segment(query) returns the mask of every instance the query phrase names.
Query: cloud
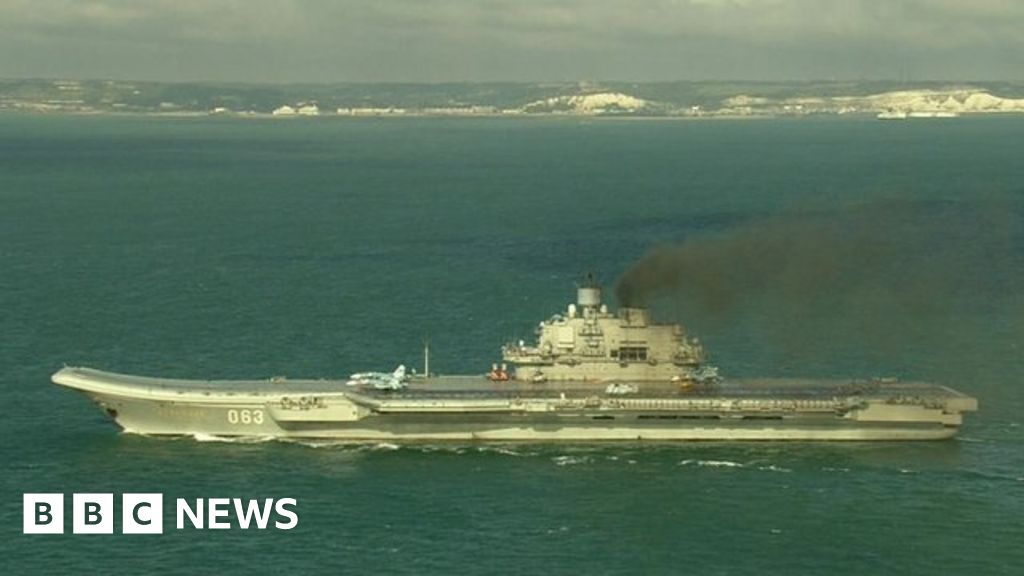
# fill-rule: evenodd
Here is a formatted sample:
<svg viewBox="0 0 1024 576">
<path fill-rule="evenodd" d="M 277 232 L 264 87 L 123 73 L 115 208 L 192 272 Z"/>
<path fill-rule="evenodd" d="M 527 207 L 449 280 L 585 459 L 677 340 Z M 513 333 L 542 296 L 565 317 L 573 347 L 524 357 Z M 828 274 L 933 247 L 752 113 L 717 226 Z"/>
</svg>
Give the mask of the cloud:
<svg viewBox="0 0 1024 576">
<path fill-rule="evenodd" d="M 1024 51 L 1024 3 L 1005 0 L 678 0 L 408 0 L 85 0 L 6 0 L 0 4 L 0 76 L 62 75 L 164 79 L 209 78 L 231 80 L 527 80 L 592 78 L 657 79 L 750 77 L 756 79 L 824 77 L 892 77 L 902 68 L 911 68 L 918 76 L 955 79 L 988 76 L 1017 79 L 1020 71 L 1018 54 Z"/>
</svg>

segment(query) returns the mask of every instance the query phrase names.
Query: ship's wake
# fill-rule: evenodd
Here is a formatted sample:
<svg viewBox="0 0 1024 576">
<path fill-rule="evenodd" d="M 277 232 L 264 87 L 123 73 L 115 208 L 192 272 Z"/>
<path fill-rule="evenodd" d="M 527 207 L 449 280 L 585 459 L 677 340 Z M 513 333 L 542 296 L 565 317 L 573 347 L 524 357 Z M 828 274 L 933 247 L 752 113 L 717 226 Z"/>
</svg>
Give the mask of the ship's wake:
<svg viewBox="0 0 1024 576">
<path fill-rule="evenodd" d="M 193 440 L 204 443 L 209 442 L 239 444 L 258 444 L 270 442 L 277 439 L 271 435 L 259 436 L 223 436 L 201 433 L 195 433 L 188 436 Z"/>
</svg>

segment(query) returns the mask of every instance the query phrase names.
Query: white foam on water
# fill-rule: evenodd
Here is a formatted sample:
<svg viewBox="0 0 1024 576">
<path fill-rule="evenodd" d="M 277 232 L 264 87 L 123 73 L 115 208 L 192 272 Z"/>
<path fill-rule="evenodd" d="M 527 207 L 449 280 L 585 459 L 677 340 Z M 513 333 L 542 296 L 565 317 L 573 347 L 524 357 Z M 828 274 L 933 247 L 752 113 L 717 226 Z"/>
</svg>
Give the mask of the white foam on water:
<svg viewBox="0 0 1024 576">
<path fill-rule="evenodd" d="M 380 442 L 378 443 L 368 444 L 369 449 L 376 451 L 395 451 L 400 450 L 401 446 L 397 444 L 384 442 Z"/>
<path fill-rule="evenodd" d="M 535 456 L 538 453 L 527 451 L 521 451 L 505 446 L 477 446 L 477 452 L 482 453 L 493 453 L 506 456 L 521 457 Z"/>
<path fill-rule="evenodd" d="M 221 436 L 202 433 L 195 433 L 190 436 L 197 442 L 215 442 L 239 444 L 257 444 L 277 440 L 272 436 Z"/>
<path fill-rule="evenodd" d="M 465 453 L 465 448 L 457 445 L 416 445 L 404 446 L 407 449 L 424 453 L 446 453 L 459 455 Z"/>
<path fill-rule="evenodd" d="M 958 442 L 971 443 L 987 443 L 987 441 L 983 439 L 962 435 L 960 435 L 957 439 Z"/>
<path fill-rule="evenodd" d="M 304 439 L 280 438 L 279 441 L 283 443 L 293 444 L 309 448 L 320 449 L 350 449 L 354 451 L 361 451 L 366 449 L 366 445 L 349 441 L 337 440 L 316 440 Z"/>
<path fill-rule="evenodd" d="M 592 458 L 588 456 L 581 456 L 564 455 L 553 457 L 552 460 L 557 466 L 563 466 L 585 464 L 592 462 Z"/>
<path fill-rule="evenodd" d="M 710 460 L 690 459 L 686 459 L 679 462 L 679 465 L 684 466 L 689 466 L 693 465 L 703 467 L 740 468 L 746 467 L 741 463 L 725 460 Z"/>
<path fill-rule="evenodd" d="M 683 466 L 693 466 L 715 468 L 752 468 L 760 471 L 764 471 L 784 473 L 792 473 L 791 469 L 773 464 L 762 464 L 754 466 L 754 462 L 745 464 L 738 462 L 725 460 L 684 459 L 677 464 Z"/>
<path fill-rule="evenodd" d="M 792 472 L 792 470 L 790 469 L 774 465 L 773 463 L 768 465 L 762 466 L 757 467 L 758 470 L 767 471 L 786 473 Z"/>
</svg>

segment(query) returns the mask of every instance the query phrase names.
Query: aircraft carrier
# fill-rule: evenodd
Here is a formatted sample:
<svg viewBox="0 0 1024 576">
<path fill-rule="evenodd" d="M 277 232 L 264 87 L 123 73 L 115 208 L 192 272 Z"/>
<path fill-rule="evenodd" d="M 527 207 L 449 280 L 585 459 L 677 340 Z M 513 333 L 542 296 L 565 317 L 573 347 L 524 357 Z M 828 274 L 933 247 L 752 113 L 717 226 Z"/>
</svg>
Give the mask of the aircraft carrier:
<svg viewBox="0 0 1024 576">
<path fill-rule="evenodd" d="M 488 373 L 468 376 L 431 376 L 428 364 L 424 374 L 409 376 L 403 365 L 393 372 L 357 373 L 339 380 L 294 380 L 280 377 L 260 380 L 184 380 L 116 374 L 83 367 L 65 367 L 52 376 L 53 382 L 85 393 L 127 432 L 157 435 L 194 435 L 332 439 L 347 441 L 548 441 L 821 440 L 932 440 L 953 437 L 962 423 L 963 413 L 977 410 L 977 400 L 940 384 L 886 380 L 820 380 L 787 378 L 725 379 L 706 363 L 703 347 L 678 325 L 653 322 L 646 308 L 625 307 L 613 312 L 602 302 L 600 285 L 589 281 L 578 288 L 576 302 L 538 326 L 536 343 L 514 342 L 502 347 L 502 363 L 493 365 Z"/>
</svg>

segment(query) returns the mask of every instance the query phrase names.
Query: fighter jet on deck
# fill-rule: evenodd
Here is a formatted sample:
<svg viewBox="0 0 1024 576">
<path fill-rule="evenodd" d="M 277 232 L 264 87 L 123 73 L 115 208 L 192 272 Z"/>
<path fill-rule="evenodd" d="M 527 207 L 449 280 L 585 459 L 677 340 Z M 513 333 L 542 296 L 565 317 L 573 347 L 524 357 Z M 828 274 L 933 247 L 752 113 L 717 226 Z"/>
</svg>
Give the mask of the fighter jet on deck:
<svg viewBox="0 0 1024 576">
<path fill-rule="evenodd" d="M 350 386 L 371 386 L 377 389 L 386 390 L 399 390 L 405 388 L 407 384 L 406 366 L 400 364 L 392 373 L 383 372 L 370 372 L 356 373 L 352 374 L 346 384 Z"/>
</svg>

